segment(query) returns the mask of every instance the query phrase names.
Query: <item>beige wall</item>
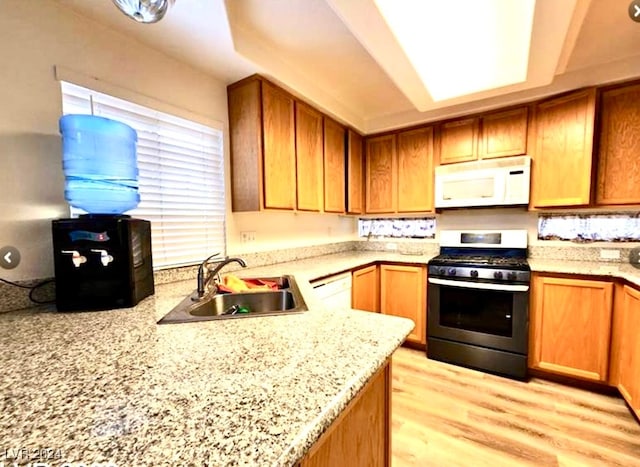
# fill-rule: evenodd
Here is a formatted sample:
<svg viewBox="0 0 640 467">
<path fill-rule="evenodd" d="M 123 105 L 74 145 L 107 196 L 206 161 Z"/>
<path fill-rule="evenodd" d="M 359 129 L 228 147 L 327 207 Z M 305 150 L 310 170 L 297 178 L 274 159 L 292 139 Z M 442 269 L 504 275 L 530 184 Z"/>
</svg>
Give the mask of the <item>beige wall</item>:
<svg viewBox="0 0 640 467">
<path fill-rule="evenodd" d="M 60 88 L 53 72 L 56 65 L 81 76 L 98 78 L 96 86 L 130 91 L 132 95 L 144 95 L 168 108 L 184 109 L 183 116 L 201 115 L 202 120 L 219 122 L 228 142 L 228 128 L 226 104 L 226 84 L 127 37 L 116 33 L 49 0 L 28 1 L 20 0 L 1 0 L 0 5 L 0 55 L 2 62 L 0 75 L 0 246 L 13 245 L 22 252 L 22 264 L 15 270 L 0 270 L 0 277 L 15 280 L 48 277 L 53 275 L 50 220 L 68 215 L 68 209 L 63 197 L 63 181 L 58 120 L 61 114 Z M 337 216 L 284 213 L 254 214 L 229 214 L 227 220 L 228 252 L 257 251 L 291 245 L 300 246 L 354 238 L 354 220 Z M 256 231 L 256 243 L 240 244 L 239 231 Z"/>
</svg>

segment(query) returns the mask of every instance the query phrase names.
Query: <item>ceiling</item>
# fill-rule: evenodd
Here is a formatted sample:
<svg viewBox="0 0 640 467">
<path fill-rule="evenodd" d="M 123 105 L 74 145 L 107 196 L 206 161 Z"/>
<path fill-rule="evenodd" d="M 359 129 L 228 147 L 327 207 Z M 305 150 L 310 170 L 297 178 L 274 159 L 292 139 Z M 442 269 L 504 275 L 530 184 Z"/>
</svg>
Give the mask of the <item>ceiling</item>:
<svg viewBox="0 0 640 467">
<path fill-rule="evenodd" d="M 256 72 L 261 73 L 340 120 L 363 132 L 368 133 L 451 117 L 526 101 L 584 86 L 640 77 L 640 25 L 628 17 L 629 0 L 537 0 L 527 82 L 439 102 L 433 102 L 377 11 L 372 0 L 191 0 L 177 0 L 161 22 L 147 25 L 138 24 L 121 14 L 110 0 L 54 0 L 65 7 L 126 34 L 156 49 L 218 78 L 228 84 Z"/>
</svg>

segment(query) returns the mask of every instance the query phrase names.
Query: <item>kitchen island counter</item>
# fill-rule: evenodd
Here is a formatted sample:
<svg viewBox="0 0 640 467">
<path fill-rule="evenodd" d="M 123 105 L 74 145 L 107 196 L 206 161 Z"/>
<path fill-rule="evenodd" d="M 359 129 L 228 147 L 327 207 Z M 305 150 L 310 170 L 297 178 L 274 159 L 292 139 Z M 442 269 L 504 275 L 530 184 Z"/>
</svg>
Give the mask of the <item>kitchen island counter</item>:
<svg viewBox="0 0 640 467">
<path fill-rule="evenodd" d="M 294 275 L 309 308 L 305 313 L 280 316 L 221 320 L 195 323 L 156 325 L 158 320 L 195 288 L 195 280 L 157 286 L 156 293 L 133 308 L 98 312 L 56 313 L 51 306 L 0 314 L 3 379 L 0 385 L 0 433 L 2 462 L 21 465 L 41 460 L 53 466 L 101 463 L 105 465 L 295 465 L 402 342 L 413 327 L 411 320 L 347 309 L 326 309 L 315 297 L 308 280 L 384 258 L 386 254 L 353 252 L 240 271 L 245 276 Z M 25 457 L 25 452 L 42 454 L 45 447 L 57 458 Z"/>
</svg>

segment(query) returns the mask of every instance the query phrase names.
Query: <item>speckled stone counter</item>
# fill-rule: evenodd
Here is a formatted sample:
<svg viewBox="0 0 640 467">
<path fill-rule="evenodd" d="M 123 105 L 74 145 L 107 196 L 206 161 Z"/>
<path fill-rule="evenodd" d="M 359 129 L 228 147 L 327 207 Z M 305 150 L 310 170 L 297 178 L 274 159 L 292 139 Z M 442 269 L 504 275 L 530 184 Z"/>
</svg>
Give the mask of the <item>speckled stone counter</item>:
<svg viewBox="0 0 640 467">
<path fill-rule="evenodd" d="M 14 462 L 13 453 L 48 448 L 63 458 L 49 460 L 49 465 L 60 466 L 65 462 L 124 466 L 165 465 L 293 465 L 298 461 L 409 333 L 414 324 L 405 319 L 345 309 L 326 309 L 315 297 L 310 280 L 380 261 L 426 264 L 432 256 L 369 251 L 350 251 L 235 272 L 243 277 L 294 274 L 310 311 L 303 314 L 179 324 L 157 325 L 157 321 L 195 287 L 195 279 L 156 286 L 157 292 L 134 308 L 101 312 L 57 313 L 47 307 L 0 314 L 0 364 L 4 373 L 0 385 L 0 462 Z M 529 260 L 533 271 L 595 275 L 625 279 L 640 286 L 640 271 L 628 264 L 536 259 Z M 25 465 L 29 460 L 21 456 L 16 464 Z"/>
<path fill-rule="evenodd" d="M 627 263 L 598 262 L 590 261 L 549 260 L 543 259 L 529 259 L 528 261 L 532 271 L 541 272 L 572 274 L 601 276 L 611 278 L 623 279 L 637 286 L 640 286 L 640 270 Z"/>
<path fill-rule="evenodd" d="M 310 311 L 293 315 L 213 321 L 187 324 L 159 325 L 155 323 L 195 287 L 195 280 L 159 285 L 155 294 L 134 308 L 100 312 L 56 313 L 50 308 L 29 309 L 0 315 L 0 364 L 4 373 L 0 385 L 0 462 L 26 464 L 30 460 L 13 454 L 50 447 L 61 459 L 40 459 L 56 467 L 65 462 L 124 466 L 205 465 L 292 465 L 301 458 L 366 382 L 402 342 L 413 327 L 411 320 L 346 309 L 326 309 L 315 297 L 308 280 L 379 260 L 426 263 L 427 257 L 361 252 L 350 252 L 242 271 L 245 276 L 294 274 Z"/>
</svg>

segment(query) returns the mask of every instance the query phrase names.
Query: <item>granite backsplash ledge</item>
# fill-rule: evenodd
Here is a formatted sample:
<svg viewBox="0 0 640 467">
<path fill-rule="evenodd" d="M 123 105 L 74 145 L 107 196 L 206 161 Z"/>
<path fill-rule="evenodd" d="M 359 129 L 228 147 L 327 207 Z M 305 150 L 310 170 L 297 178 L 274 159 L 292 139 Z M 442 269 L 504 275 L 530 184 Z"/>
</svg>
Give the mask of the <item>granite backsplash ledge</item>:
<svg viewBox="0 0 640 467">
<path fill-rule="evenodd" d="M 533 259 L 564 260 L 571 261 L 585 261 L 596 262 L 619 263 L 625 263 L 629 262 L 631 251 L 639 245 L 638 243 L 602 244 L 590 244 L 586 245 L 572 244 L 559 244 L 556 242 L 546 245 L 539 242 L 534 244 L 530 244 L 528 248 L 528 258 Z M 609 256 L 614 256 L 617 250 L 619 253 L 619 257 L 607 257 L 607 253 L 613 253 Z M 603 257 L 603 249 L 605 253 Z"/>
<path fill-rule="evenodd" d="M 351 251 L 391 252 L 410 255 L 436 256 L 439 251 L 439 244 L 434 240 L 412 239 L 379 238 L 363 239 L 358 240 L 251 253 L 231 254 L 243 258 L 249 267 L 253 268 L 287 262 Z M 640 244 L 625 243 L 619 245 L 605 244 L 601 245 L 591 244 L 587 245 L 565 244 L 554 242 L 547 244 L 538 242 L 529 245 L 528 252 L 529 259 L 539 259 L 609 263 L 628 263 L 631 250 Z M 34 306 L 34 304 L 29 298 L 29 289 L 20 288 L 0 282 L 0 312 L 6 312 Z M 189 266 L 156 271 L 154 275 L 155 284 L 158 285 L 191 279 L 195 289 L 198 265 Z M 35 293 L 35 298 L 41 301 L 55 300 L 55 284 L 49 283 Z M 601 258 L 601 250 L 619 250 L 620 258 Z M 240 269 L 239 265 L 233 263 L 225 268 L 224 272 L 232 272 Z M 32 286 L 40 282 L 40 280 L 18 281 L 22 286 Z"/>
<path fill-rule="evenodd" d="M 342 242 L 261 252 L 232 255 L 242 257 L 249 267 L 257 267 L 298 260 L 348 251 L 353 251 L 357 249 L 357 241 Z M 0 312 L 6 312 L 35 306 L 29 298 L 29 289 L 15 286 L 0 282 Z M 195 290 L 198 265 L 182 267 L 154 271 L 154 283 L 158 285 L 185 280 L 193 280 Z M 40 301 L 55 301 L 55 283 L 49 283 L 37 291 L 35 298 Z M 50 279 L 42 280 L 15 281 L 23 287 L 30 287 L 44 281 L 49 281 Z M 240 269 L 239 265 L 232 263 L 225 267 L 225 273 Z"/>
</svg>

